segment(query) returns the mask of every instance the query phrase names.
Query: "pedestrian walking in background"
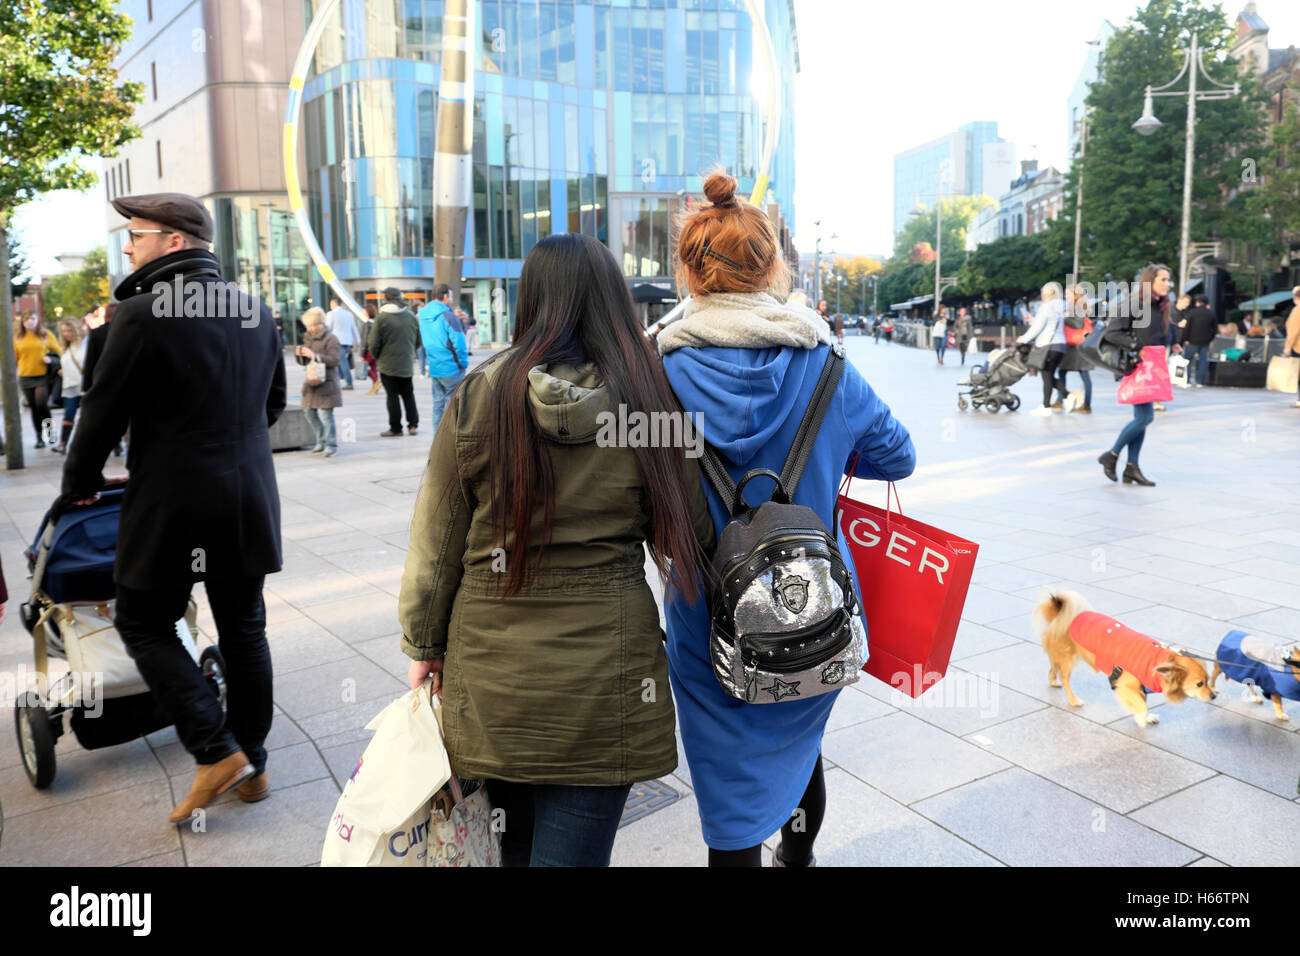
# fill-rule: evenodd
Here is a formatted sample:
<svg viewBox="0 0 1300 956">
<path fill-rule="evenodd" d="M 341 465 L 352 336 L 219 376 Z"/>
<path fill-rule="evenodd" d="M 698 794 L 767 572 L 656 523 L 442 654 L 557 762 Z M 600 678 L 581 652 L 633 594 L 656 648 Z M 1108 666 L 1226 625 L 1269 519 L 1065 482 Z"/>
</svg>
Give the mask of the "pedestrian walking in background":
<svg viewBox="0 0 1300 956">
<path fill-rule="evenodd" d="M 82 377 L 85 361 L 86 343 L 82 336 L 83 320 L 67 318 L 59 322 L 59 336 L 63 353 L 59 373 L 62 379 L 63 414 L 61 437 L 52 450 L 57 453 L 64 453 L 73 430 L 82 392 Z"/>
<path fill-rule="evenodd" d="M 402 410 L 405 409 L 407 428 L 410 435 L 417 434 L 419 418 L 413 387 L 413 378 L 417 347 L 420 342 L 420 332 L 418 320 L 404 304 L 400 290 L 392 286 L 384 290 L 384 305 L 380 308 L 369 338 L 370 352 L 374 358 L 386 394 L 389 423 L 389 429 L 381 434 L 381 438 L 402 436 Z"/>
<path fill-rule="evenodd" d="M 309 367 L 302 387 L 301 406 L 315 434 L 315 444 L 310 453 L 327 458 L 336 455 L 338 447 L 334 417 L 334 409 L 342 406 L 339 367 L 344 353 L 336 335 L 328 329 L 327 315 L 317 306 L 304 312 L 303 318 L 306 334 L 303 344 L 296 348 L 297 363 Z M 325 377 L 313 380 L 311 362 L 321 363 Z"/>
<path fill-rule="evenodd" d="M 1290 312 L 1286 324 L 1283 354 L 1291 356 L 1300 357 L 1300 286 L 1295 286 L 1293 290 L 1293 307 Z M 1297 401 L 1292 404 L 1292 408 L 1300 408 L 1300 394 L 1298 394 Z"/>
<path fill-rule="evenodd" d="M 828 305 L 827 300 L 821 299 L 818 303 L 816 311 L 820 318 L 826 323 L 828 330 L 832 327 L 832 318 L 828 312 Z"/>
<path fill-rule="evenodd" d="M 1165 345 L 1171 329 L 1171 270 L 1162 264 L 1149 264 L 1139 276 L 1139 295 L 1111 321 L 1111 328 L 1129 333 L 1137 340 L 1139 348 Z M 1148 427 L 1154 419 L 1154 402 L 1133 404 L 1133 419 L 1122 429 L 1111 448 L 1098 458 L 1109 480 L 1117 481 L 1116 466 L 1121 452 L 1127 447 L 1127 461 L 1123 476 L 1124 482 L 1147 486 L 1155 486 L 1140 470 L 1139 458 Z"/>
<path fill-rule="evenodd" d="M 26 310 L 15 332 L 14 341 L 19 386 L 26 399 L 36 437 L 35 449 L 45 448 L 45 423 L 50 417 L 49 400 L 51 392 L 51 366 L 57 370 L 60 353 L 60 348 L 54 335 L 45 329 L 40 316 L 31 310 Z"/>
<path fill-rule="evenodd" d="M 1184 355 L 1189 361 L 1189 377 L 1196 387 L 1202 387 L 1208 383 L 1209 349 L 1217 333 L 1218 321 L 1209 306 L 1208 296 L 1199 293 L 1194 300 L 1194 306 L 1183 314 L 1179 322 L 1179 339 L 1183 347 Z"/>
<path fill-rule="evenodd" d="M 1069 397 L 1067 373 L 1073 370 L 1079 374 L 1084 384 L 1084 397 L 1082 403 L 1069 408 L 1069 412 L 1091 414 L 1092 381 L 1090 372 L 1093 366 L 1079 348 L 1094 327 L 1088 315 L 1089 307 L 1085 290 L 1078 286 L 1073 286 L 1065 291 L 1064 319 L 1066 342 L 1066 351 L 1059 368 L 1060 385 L 1068 403 Z"/>
<path fill-rule="evenodd" d="M 370 352 L 369 343 L 377 315 L 377 308 L 372 304 L 366 304 L 365 311 L 367 318 L 361 329 L 362 337 L 363 360 L 367 367 L 367 375 L 373 383 L 367 394 L 368 396 L 377 394 L 381 386 L 377 364 L 372 353 Z"/>
<path fill-rule="evenodd" d="M 1064 312 L 1061 287 L 1055 281 L 1043 286 L 1040 292 L 1042 299 L 1038 308 L 1032 317 L 1027 331 L 1016 340 L 1020 344 L 1030 344 L 1032 348 L 1026 364 L 1031 368 L 1039 370 L 1042 380 L 1042 405 L 1029 413 L 1039 417 L 1049 417 L 1052 411 L 1062 409 L 1066 392 L 1063 381 L 1057 378 L 1058 369 L 1065 356 L 1066 346 L 1064 327 Z M 1052 402 L 1053 389 L 1060 392 L 1060 398 Z"/>
<path fill-rule="evenodd" d="M 831 346 L 830 331 L 821 316 L 785 302 L 789 271 L 768 216 L 735 195 L 737 180 L 715 172 L 703 184 L 708 202 L 697 204 L 680 228 L 678 282 L 692 294 L 683 318 L 660 333 L 659 344 L 667 375 L 684 410 L 698 416 L 699 428 L 733 481 L 760 467 L 779 473 L 821 377 Z M 708 602 L 674 591 L 665 596 L 670 671 L 683 741 L 711 866 L 760 866 L 763 841 L 780 829 L 775 861 L 780 865 L 811 866 L 814 845 L 825 811 L 825 786 L 821 752 L 823 733 L 839 691 L 757 705 L 733 698 L 719 684 L 711 659 Z M 898 480 L 912 473 L 916 457 L 910 437 L 852 364 L 846 363 L 792 501 L 815 511 L 827 528 L 833 528 L 839 483 L 854 452 L 862 452 L 855 474 L 865 479 Z M 705 490 L 715 530 L 730 522 L 729 509 L 709 482 Z M 770 491 L 768 479 L 758 478 L 744 490 L 751 503 Z M 841 555 L 847 570 L 855 567 L 841 539 Z"/>
<path fill-rule="evenodd" d="M 468 365 L 467 335 L 462 322 L 466 317 L 463 311 L 451 307 L 452 291 L 450 286 L 444 283 L 435 287 L 433 300 L 420 310 L 418 317 L 426 365 L 424 370 L 432 380 L 433 408 L 432 413 L 435 430 L 452 392 L 463 379 Z"/>
<path fill-rule="evenodd" d="M 346 381 L 342 388 L 348 390 L 354 389 L 352 366 L 354 349 L 358 340 L 357 323 L 351 311 L 343 307 L 338 297 L 330 297 L 331 311 L 325 316 L 325 327 L 336 339 L 340 347 L 340 381 Z M 311 327 L 304 312 L 303 320 L 309 338 L 311 334 Z"/>
<path fill-rule="evenodd" d="M 955 343 L 961 358 L 961 363 L 964 367 L 967 350 L 973 335 L 973 330 L 971 317 L 967 308 L 963 307 L 958 310 L 954 331 Z"/>
<path fill-rule="evenodd" d="M 281 569 L 280 504 L 268 430 L 285 408 L 283 349 L 269 307 L 222 281 L 218 259 L 208 250 L 214 226 L 205 205 L 186 194 L 164 193 L 119 197 L 111 205 L 129 221 L 124 251 L 134 271 L 114 290 L 120 305 L 80 411 L 81 421 L 69 446 L 60 503 L 91 503 L 105 483 L 102 469 L 111 449 L 130 425 L 129 479 L 121 506 L 114 572 L 116 595 L 115 625 L 132 659 L 197 766 L 190 792 L 171 813 L 171 822 L 183 822 L 232 786 L 246 803 L 269 795 L 265 742 L 273 714 L 271 658 L 265 632 L 264 575 Z M 185 615 L 192 587 L 203 580 L 225 663 L 226 710 L 177 635 L 176 622 Z M 183 303 L 171 299 L 171 288 L 201 286 L 203 295 L 187 294 Z M 203 315 L 191 315 L 190 302 L 203 301 Z"/>
<path fill-rule="evenodd" d="M 842 345 L 844 336 L 843 315 L 836 312 L 834 319 L 834 333 L 838 344 Z"/>
<path fill-rule="evenodd" d="M 478 348 L 478 324 L 475 316 L 466 316 L 463 311 L 458 308 L 455 310 L 456 314 L 462 321 L 465 329 L 467 349 L 467 355 L 472 355 L 475 348 Z"/>
<path fill-rule="evenodd" d="M 488 798 L 509 822 L 501 836 L 502 861 L 507 866 L 606 866 L 632 783 L 659 778 L 677 767 L 674 710 L 656 604 L 645 576 L 645 546 L 673 592 L 701 597 L 700 569 L 714 541 L 696 464 L 680 445 L 601 439 L 605 421 L 622 415 L 673 416 L 681 414 L 653 346 L 643 333 L 618 262 L 600 241 L 568 232 L 544 238 L 528 253 L 520 277 L 512 348 L 465 377 L 436 432 L 416 505 L 399 601 L 403 651 L 412 659 L 408 678 L 415 688 L 431 673 L 443 698 L 443 726 L 453 773 L 485 778 Z"/>
<path fill-rule="evenodd" d="M 948 327 L 942 312 L 934 322 L 931 331 L 931 340 L 937 356 L 938 364 L 943 365 L 944 354 L 947 347 Z"/>
</svg>

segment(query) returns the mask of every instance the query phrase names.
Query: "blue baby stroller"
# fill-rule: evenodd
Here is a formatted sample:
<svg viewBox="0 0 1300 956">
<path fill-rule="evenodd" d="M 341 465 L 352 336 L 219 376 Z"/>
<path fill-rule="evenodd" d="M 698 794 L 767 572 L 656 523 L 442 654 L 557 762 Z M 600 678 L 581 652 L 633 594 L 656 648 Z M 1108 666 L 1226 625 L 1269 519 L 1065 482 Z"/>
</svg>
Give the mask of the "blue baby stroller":
<svg viewBox="0 0 1300 956">
<path fill-rule="evenodd" d="M 30 599 L 21 606 L 20 617 L 34 641 L 36 689 L 20 694 L 15 707 L 15 726 L 25 771 L 34 788 L 46 789 L 55 778 L 55 742 L 70 729 L 82 747 L 92 750 L 127 742 L 166 727 L 171 723 L 146 685 L 113 625 L 115 592 L 113 566 L 124 485 L 105 487 L 96 503 L 69 507 L 56 516 L 54 507 L 47 512 L 31 545 L 25 552 L 32 581 Z M 185 617 L 176 623 L 177 636 L 196 660 L 216 695 L 225 704 L 224 660 L 215 646 L 196 652 L 196 606 L 191 598 Z M 67 660 L 69 669 L 51 683 L 49 660 Z"/>
</svg>

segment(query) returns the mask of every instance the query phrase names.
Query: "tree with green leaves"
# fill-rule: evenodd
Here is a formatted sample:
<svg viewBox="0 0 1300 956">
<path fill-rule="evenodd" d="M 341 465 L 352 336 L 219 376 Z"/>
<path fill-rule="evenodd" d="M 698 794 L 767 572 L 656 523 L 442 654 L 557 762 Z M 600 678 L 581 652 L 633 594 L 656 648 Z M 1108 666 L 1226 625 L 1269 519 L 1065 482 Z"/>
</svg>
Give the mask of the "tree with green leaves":
<svg viewBox="0 0 1300 956">
<path fill-rule="evenodd" d="M 81 267 L 73 271 L 54 276 L 47 284 L 42 298 L 43 318 L 48 323 L 55 323 L 59 317 L 81 317 L 97 306 L 107 304 L 110 295 L 106 251 L 102 246 L 88 253 Z"/>
<path fill-rule="evenodd" d="M 1064 282 L 1064 277 L 1053 272 L 1056 263 L 1038 236 L 1009 235 L 981 245 L 969 254 L 958 276 L 957 292 L 962 295 L 995 299 L 1015 299 L 1035 292 L 1050 281 Z"/>
<path fill-rule="evenodd" d="M 1251 160 L 1243 170 L 1242 201 L 1247 212 L 1234 226 L 1230 236 L 1246 243 L 1249 268 L 1236 277 L 1239 288 L 1253 288 L 1257 298 L 1261 290 L 1264 277 L 1276 271 L 1283 257 L 1289 253 L 1291 244 L 1300 234 L 1300 105 L 1287 97 L 1282 120 L 1272 127 L 1270 141 L 1258 162 Z"/>
<path fill-rule="evenodd" d="M 8 275 L 8 229 L 15 209 L 47 192 L 62 189 L 84 189 L 95 184 L 97 176 L 82 164 L 88 157 L 116 155 L 119 147 L 140 134 L 131 121 L 135 105 L 143 98 L 143 84 L 122 81 L 113 61 L 130 35 L 132 19 L 118 12 L 114 0 L 5 0 L 0 5 L 0 257 L 0 274 Z M 23 468 L 16 365 L 11 334 L 0 335 L 0 378 L 3 389 L 8 469 Z M 9 283 L 0 281 L 0 314 L 10 318 L 13 307 Z"/>
<path fill-rule="evenodd" d="M 1158 260 L 1177 267 L 1180 246 L 1187 97 L 1157 97 L 1153 101 L 1155 115 L 1164 125 L 1151 136 L 1142 136 L 1130 127 L 1142 113 L 1145 87 L 1168 84 L 1180 71 L 1192 33 L 1197 34 L 1207 72 L 1219 83 L 1241 82 L 1242 94 L 1228 99 L 1198 101 L 1192 201 L 1192 242 L 1231 234 L 1245 212 L 1244 203 L 1228 200 L 1241 180 L 1241 157 L 1258 156 L 1266 124 L 1262 109 L 1264 97 L 1253 76 L 1238 74 L 1237 61 L 1226 55 L 1233 40 L 1232 25 L 1221 6 L 1206 9 L 1196 0 L 1150 0 L 1108 41 L 1103 79 L 1092 85 L 1087 101 L 1090 123 L 1086 155 L 1075 162 L 1067 178 L 1061 228 L 1072 232 L 1079 176 L 1083 176 L 1084 194 L 1081 271 L 1090 281 L 1129 280 L 1147 263 Z M 1186 90 L 1185 75 L 1176 88 Z"/>
<path fill-rule="evenodd" d="M 934 292 L 934 249 L 938 232 L 937 207 L 923 207 L 916 216 L 909 218 L 895 238 L 894 253 L 886 264 L 880 287 L 879 300 L 883 309 L 894 303 Z M 946 277 L 958 275 L 966 257 L 965 245 L 967 231 L 979 210 L 995 203 L 988 196 L 953 196 L 943 198 L 942 274 Z M 918 261 L 914 253 L 918 246 L 929 246 L 928 262 Z"/>
</svg>

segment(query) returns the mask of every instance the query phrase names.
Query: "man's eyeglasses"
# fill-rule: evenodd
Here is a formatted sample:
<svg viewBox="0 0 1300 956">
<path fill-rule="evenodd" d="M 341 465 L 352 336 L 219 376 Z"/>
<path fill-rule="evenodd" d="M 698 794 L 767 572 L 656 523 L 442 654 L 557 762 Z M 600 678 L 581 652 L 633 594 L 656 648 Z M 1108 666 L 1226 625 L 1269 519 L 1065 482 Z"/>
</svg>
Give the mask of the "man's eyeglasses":
<svg viewBox="0 0 1300 956">
<path fill-rule="evenodd" d="M 153 229 L 143 229 L 141 230 L 128 230 L 128 236 L 132 242 L 137 241 L 140 236 L 147 234 L 170 234 L 174 232 L 173 230 Z"/>
</svg>

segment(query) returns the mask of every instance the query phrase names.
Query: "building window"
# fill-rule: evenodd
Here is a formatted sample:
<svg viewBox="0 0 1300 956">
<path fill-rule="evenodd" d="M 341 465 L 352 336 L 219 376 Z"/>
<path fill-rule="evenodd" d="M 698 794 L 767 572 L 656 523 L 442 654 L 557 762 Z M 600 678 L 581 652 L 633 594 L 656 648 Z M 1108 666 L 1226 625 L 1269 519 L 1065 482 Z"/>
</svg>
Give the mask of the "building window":
<svg viewBox="0 0 1300 956">
<path fill-rule="evenodd" d="M 163 174 L 161 144 L 160 140 L 156 140 L 156 150 L 157 174 L 160 181 L 162 180 Z"/>
<path fill-rule="evenodd" d="M 151 73 L 152 95 L 155 102 L 158 98 L 158 90 L 156 68 L 156 62 L 151 62 Z"/>
</svg>

